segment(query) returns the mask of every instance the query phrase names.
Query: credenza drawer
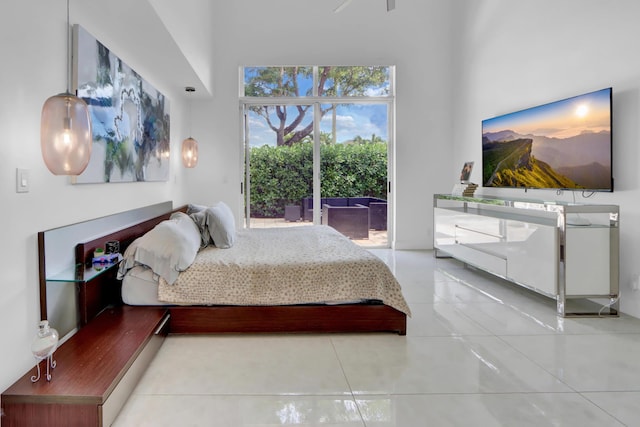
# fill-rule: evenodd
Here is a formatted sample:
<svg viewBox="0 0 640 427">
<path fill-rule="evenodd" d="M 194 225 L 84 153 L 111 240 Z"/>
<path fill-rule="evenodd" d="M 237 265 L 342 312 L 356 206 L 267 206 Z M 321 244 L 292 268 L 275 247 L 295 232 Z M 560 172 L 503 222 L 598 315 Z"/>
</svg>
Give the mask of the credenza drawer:
<svg viewBox="0 0 640 427">
<path fill-rule="evenodd" d="M 437 248 L 460 260 L 493 273 L 502 277 L 506 276 L 507 267 L 507 263 L 505 258 L 496 254 L 493 250 L 492 244 L 480 244 L 469 245 L 459 244 L 441 245 Z"/>
</svg>

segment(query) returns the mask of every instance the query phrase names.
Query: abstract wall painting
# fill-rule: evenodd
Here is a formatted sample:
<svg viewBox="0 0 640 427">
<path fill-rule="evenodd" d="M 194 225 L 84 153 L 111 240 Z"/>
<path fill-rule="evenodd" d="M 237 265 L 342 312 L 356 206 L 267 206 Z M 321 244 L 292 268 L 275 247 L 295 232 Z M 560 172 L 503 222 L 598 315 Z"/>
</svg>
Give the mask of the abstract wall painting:
<svg viewBox="0 0 640 427">
<path fill-rule="evenodd" d="M 170 149 L 170 117 L 169 100 L 83 28 L 78 25 L 74 25 L 74 66 L 77 94 L 88 104 L 92 122 L 93 146 L 90 162 L 85 171 L 74 179 L 72 183 L 101 183 L 151 181 L 169 181 Z"/>
</svg>

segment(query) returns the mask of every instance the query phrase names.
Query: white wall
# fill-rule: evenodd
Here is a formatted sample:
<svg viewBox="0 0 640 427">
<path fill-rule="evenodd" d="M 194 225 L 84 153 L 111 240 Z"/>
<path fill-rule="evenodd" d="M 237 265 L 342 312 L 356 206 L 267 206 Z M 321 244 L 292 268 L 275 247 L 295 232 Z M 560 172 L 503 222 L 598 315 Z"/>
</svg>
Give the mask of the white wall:
<svg viewBox="0 0 640 427">
<path fill-rule="evenodd" d="M 190 172 L 190 199 L 204 202 L 214 199 L 236 200 L 234 208 L 239 213 L 243 202 L 239 194 L 241 149 L 239 138 L 238 67 L 244 65 L 395 65 L 397 72 L 397 108 L 395 200 L 396 212 L 395 247 L 400 248 L 424 248 L 432 246 L 432 193 L 449 191 L 453 182 L 448 177 L 452 146 L 449 124 L 450 51 L 449 46 L 450 2 L 440 0 L 404 1 L 393 12 L 387 13 L 384 0 L 355 0 L 339 14 L 333 14 L 333 8 L 340 3 L 321 0 L 236 0 L 217 3 L 214 19 L 215 67 L 213 101 L 198 103 L 200 122 L 193 133 L 200 143 L 200 160 L 204 166 Z"/>
<path fill-rule="evenodd" d="M 50 96 L 64 91 L 66 86 L 66 2 L 62 0 L 11 0 L 0 3 L 0 55 L 3 59 L 0 69 L 0 91 L 3 95 L 0 105 L 0 121 L 2 154 L 0 158 L 0 198 L 4 207 L 0 210 L 3 243 L 0 248 L 0 349 L 0 390 L 4 390 L 35 364 L 29 349 L 39 321 L 39 288 L 36 232 L 173 199 L 175 206 L 186 202 L 183 195 L 184 172 L 176 155 L 172 157 L 170 182 L 90 185 L 71 185 L 66 177 L 53 176 L 46 168 L 40 153 L 40 115 L 43 102 Z M 178 82 L 175 88 L 171 80 L 176 78 L 154 64 L 158 59 L 155 51 L 148 46 L 135 50 L 141 32 L 147 37 L 158 29 L 157 38 L 165 34 L 152 23 L 160 21 L 152 16 L 146 20 L 132 7 L 122 9 L 129 1 L 118 0 L 113 2 L 84 1 L 72 3 L 71 24 L 79 22 L 171 100 L 171 151 L 177 153 L 183 137 L 184 102 L 180 88 L 186 84 Z M 109 29 L 110 21 L 103 18 L 119 16 L 149 25 L 147 31 L 131 28 Z M 30 192 L 21 194 L 15 192 L 16 168 L 27 168 L 30 173 Z M 169 55 L 161 58 L 166 61 L 179 62 L 185 59 Z M 155 50 L 168 46 L 165 39 Z M 154 38 L 144 42 L 154 44 Z"/>
<path fill-rule="evenodd" d="M 490 117 L 611 86 L 614 92 L 614 110 L 613 129 L 615 193 L 599 193 L 588 199 L 583 199 L 580 193 L 575 194 L 578 202 L 619 204 L 621 211 L 620 275 L 621 283 L 621 311 L 640 317 L 640 293 L 630 289 L 631 277 L 640 272 L 637 256 L 640 252 L 640 209 L 638 129 L 640 86 L 640 57 L 635 46 L 640 37 L 640 26 L 636 23 L 640 12 L 640 2 L 633 0 L 602 1 L 598 0 L 461 0 L 456 2 L 455 13 L 458 31 L 454 40 L 457 53 L 453 69 L 456 74 L 452 89 L 454 101 L 453 114 L 453 140 L 455 144 L 451 177 L 455 176 L 456 167 L 469 159 L 481 165 L 481 121 Z M 482 193 L 570 201 L 573 195 L 570 191 L 558 196 L 554 191 L 530 190 L 526 196 L 522 190 L 488 189 Z M 472 174 L 472 181 L 480 182 L 480 168 Z"/>
</svg>

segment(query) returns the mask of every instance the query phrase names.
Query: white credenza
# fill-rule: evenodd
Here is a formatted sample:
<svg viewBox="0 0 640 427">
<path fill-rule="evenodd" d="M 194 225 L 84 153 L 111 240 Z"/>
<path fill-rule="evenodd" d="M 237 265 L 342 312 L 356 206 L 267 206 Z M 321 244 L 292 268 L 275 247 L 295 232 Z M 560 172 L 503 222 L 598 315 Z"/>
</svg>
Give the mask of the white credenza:
<svg viewBox="0 0 640 427">
<path fill-rule="evenodd" d="M 617 316 L 619 304 L 619 207 L 614 205 L 598 205 L 493 197 L 461 197 L 437 193 L 434 197 L 434 249 L 437 257 L 451 257 L 557 300 L 557 314 L 564 317 L 600 315 Z"/>
</svg>

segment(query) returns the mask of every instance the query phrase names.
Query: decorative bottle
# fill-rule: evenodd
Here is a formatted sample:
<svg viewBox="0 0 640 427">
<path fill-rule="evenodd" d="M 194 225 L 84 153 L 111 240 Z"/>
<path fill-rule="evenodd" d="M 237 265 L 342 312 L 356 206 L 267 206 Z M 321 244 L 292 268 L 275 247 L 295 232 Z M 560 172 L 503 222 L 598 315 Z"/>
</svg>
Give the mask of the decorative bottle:
<svg viewBox="0 0 640 427">
<path fill-rule="evenodd" d="M 31 348 L 32 353 L 37 361 L 37 375 L 31 377 L 31 382 L 37 382 L 40 378 L 40 362 L 46 359 L 47 370 L 46 377 L 47 381 L 51 381 L 50 369 L 55 368 L 56 363 L 53 359 L 53 354 L 57 348 L 59 339 L 58 333 L 56 329 L 50 327 L 47 320 L 42 320 L 39 324 L 38 332 L 32 343 Z"/>
</svg>

